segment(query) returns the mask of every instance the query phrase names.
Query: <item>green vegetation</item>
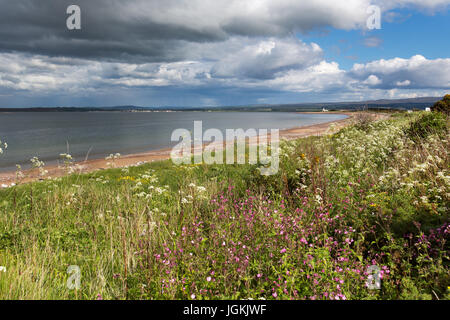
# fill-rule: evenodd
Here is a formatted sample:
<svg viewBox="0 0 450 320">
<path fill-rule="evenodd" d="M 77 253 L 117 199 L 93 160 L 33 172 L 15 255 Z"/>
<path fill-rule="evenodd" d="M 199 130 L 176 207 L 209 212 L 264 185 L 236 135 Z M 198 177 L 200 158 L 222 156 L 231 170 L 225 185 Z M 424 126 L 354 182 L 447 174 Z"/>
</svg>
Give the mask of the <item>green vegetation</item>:
<svg viewBox="0 0 450 320">
<path fill-rule="evenodd" d="M 407 131 L 409 138 L 416 142 L 420 142 L 424 138 L 435 133 L 441 137 L 445 137 L 447 133 L 448 128 L 447 123 L 447 117 L 441 113 L 437 112 L 427 113 L 423 115 L 415 121 L 411 123 Z"/>
<path fill-rule="evenodd" d="M 449 299 L 449 211 L 450 189 L 448 119 L 434 113 L 395 114 L 387 120 L 375 122 L 364 119 L 364 123 L 345 128 L 332 135 L 307 138 L 281 143 L 280 171 L 274 176 L 260 176 L 255 165 L 195 165 L 175 166 L 169 160 L 122 169 L 113 169 L 20 185 L 0 191 L 0 267 L 0 299 L 225 299 Z M 66 284 L 69 277 L 67 267 L 77 264 L 81 271 L 81 288 L 71 291 Z M 367 288 L 367 268 L 372 265 L 380 267 L 381 290 Z"/>
<path fill-rule="evenodd" d="M 442 100 L 436 102 L 431 109 L 433 111 L 441 112 L 446 114 L 449 115 L 450 115 L 450 94 L 446 94 Z"/>
</svg>

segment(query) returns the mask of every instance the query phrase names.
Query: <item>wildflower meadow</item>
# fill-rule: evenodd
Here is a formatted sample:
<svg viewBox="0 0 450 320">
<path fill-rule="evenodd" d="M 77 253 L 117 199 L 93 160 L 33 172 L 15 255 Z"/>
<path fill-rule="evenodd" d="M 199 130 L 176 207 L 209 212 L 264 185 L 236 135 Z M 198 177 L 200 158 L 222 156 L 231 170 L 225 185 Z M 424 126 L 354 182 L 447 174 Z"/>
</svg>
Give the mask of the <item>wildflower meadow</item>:
<svg viewBox="0 0 450 320">
<path fill-rule="evenodd" d="M 175 165 L 170 160 L 117 169 L 114 161 L 120 155 L 110 155 L 111 168 L 86 174 L 75 173 L 70 154 L 60 154 L 68 175 L 61 178 L 46 178 L 44 164 L 38 159 L 33 159 L 33 165 L 43 176 L 42 181 L 22 183 L 19 177 L 14 186 L 0 190 L 0 299 L 316 299 L 348 300 L 361 299 L 448 299 L 450 295 L 449 252 L 450 148 L 448 115 L 436 112 L 396 113 L 385 120 L 376 121 L 364 119 L 333 133 L 281 142 L 279 171 L 274 175 L 264 176 L 258 172 L 259 164 L 207 165 Z M 70 266 L 79 267 L 79 286 L 67 286 L 71 279 Z M 371 268 L 376 268 L 380 283 L 379 287 L 370 286 Z"/>
</svg>

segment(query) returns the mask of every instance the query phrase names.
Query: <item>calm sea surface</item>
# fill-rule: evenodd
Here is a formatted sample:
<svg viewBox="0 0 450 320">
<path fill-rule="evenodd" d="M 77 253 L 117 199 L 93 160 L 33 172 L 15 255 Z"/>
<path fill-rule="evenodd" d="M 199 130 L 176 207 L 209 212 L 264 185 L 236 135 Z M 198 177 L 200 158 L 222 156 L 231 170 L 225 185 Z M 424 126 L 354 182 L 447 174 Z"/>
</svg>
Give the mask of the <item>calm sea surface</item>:
<svg viewBox="0 0 450 320">
<path fill-rule="evenodd" d="M 346 115 L 326 114 L 303 114 L 276 112 L 143 112 L 136 113 L 126 112 L 59 112 L 31 113 L 0 113 L 0 140 L 6 141 L 9 145 L 6 151 L 0 158 L 0 171 L 15 170 L 15 164 L 20 164 L 25 168 L 29 167 L 30 158 L 37 156 L 46 163 L 56 163 L 60 153 L 69 153 L 77 160 L 84 160 L 87 155 L 89 159 L 103 157 L 112 153 L 126 154 L 149 151 L 174 145 L 170 140 L 172 131 L 178 128 L 193 130 L 193 121 L 203 120 L 203 131 L 210 128 L 217 128 L 221 130 L 242 128 L 269 129 L 275 128 L 284 129 L 321 123 L 346 118 Z"/>
</svg>

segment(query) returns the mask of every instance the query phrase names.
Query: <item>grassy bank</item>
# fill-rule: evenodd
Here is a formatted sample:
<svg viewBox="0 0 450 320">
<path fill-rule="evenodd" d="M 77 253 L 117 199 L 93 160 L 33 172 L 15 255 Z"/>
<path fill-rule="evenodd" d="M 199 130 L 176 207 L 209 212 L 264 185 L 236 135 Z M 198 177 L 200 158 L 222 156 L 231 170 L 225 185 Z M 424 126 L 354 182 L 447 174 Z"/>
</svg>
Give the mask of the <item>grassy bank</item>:
<svg viewBox="0 0 450 320">
<path fill-rule="evenodd" d="M 125 169 L 113 169 L 20 185 L 0 191 L 0 265 L 6 268 L 0 272 L 0 298 L 9 299 L 298 299 L 448 299 L 450 281 L 448 265 L 449 206 L 450 192 L 448 119 L 435 113 L 398 114 L 385 121 L 373 122 L 363 119 L 333 135 L 300 139 L 283 143 L 278 175 L 262 177 L 254 165 L 193 165 L 175 166 L 168 160 Z M 367 267 L 377 264 L 382 279 L 380 290 L 372 290 L 366 287 Z M 81 270 L 80 290 L 67 289 L 67 267 L 76 264 Z"/>
</svg>

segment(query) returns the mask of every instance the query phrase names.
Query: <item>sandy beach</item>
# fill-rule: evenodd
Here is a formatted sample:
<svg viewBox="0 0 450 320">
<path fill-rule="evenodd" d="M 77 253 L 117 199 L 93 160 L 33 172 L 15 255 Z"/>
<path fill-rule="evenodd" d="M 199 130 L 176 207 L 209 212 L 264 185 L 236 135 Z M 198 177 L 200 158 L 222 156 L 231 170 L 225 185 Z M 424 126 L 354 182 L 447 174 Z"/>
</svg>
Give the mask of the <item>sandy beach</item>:
<svg viewBox="0 0 450 320">
<path fill-rule="evenodd" d="M 100 159 L 91 159 L 84 161 L 76 162 L 72 163 L 73 173 L 84 173 L 111 168 L 112 166 L 117 168 L 140 165 L 141 164 L 155 161 L 166 160 L 170 158 L 171 148 L 163 148 L 165 149 L 154 150 L 142 153 L 123 155 L 119 159 L 115 160 L 113 165 L 110 160 Z M 280 139 L 284 139 L 288 140 L 315 135 L 324 135 L 333 123 L 336 129 L 349 125 L 353 119 L 356 113 L 346 112 L 327 112 L 331 113 L 347 115 L 349 117 L 344 119 L 335 121 L 283 130 L 280 130 Z M 48 172 L 45 178 L 51 177 L 52 178 L 63 176 L 67 174 L 66 168 L 55 165 L 44 166 Z M 4 172 L 0 173 L 0 187 L 7 187 L 16 182 L 16 172 Z M 34 181 L 40 179 L 38 169 L 23 170 L 25 177 L 21 182 L 25 182 Z M 376 119 L 388 117 L 385 114 L 373 114 Z M 258 143 L 255 139 L 250 138 L 248 143 Z M 306 113 L 320 113 L 318 112 L 303 112 Z"/>
</svg>

